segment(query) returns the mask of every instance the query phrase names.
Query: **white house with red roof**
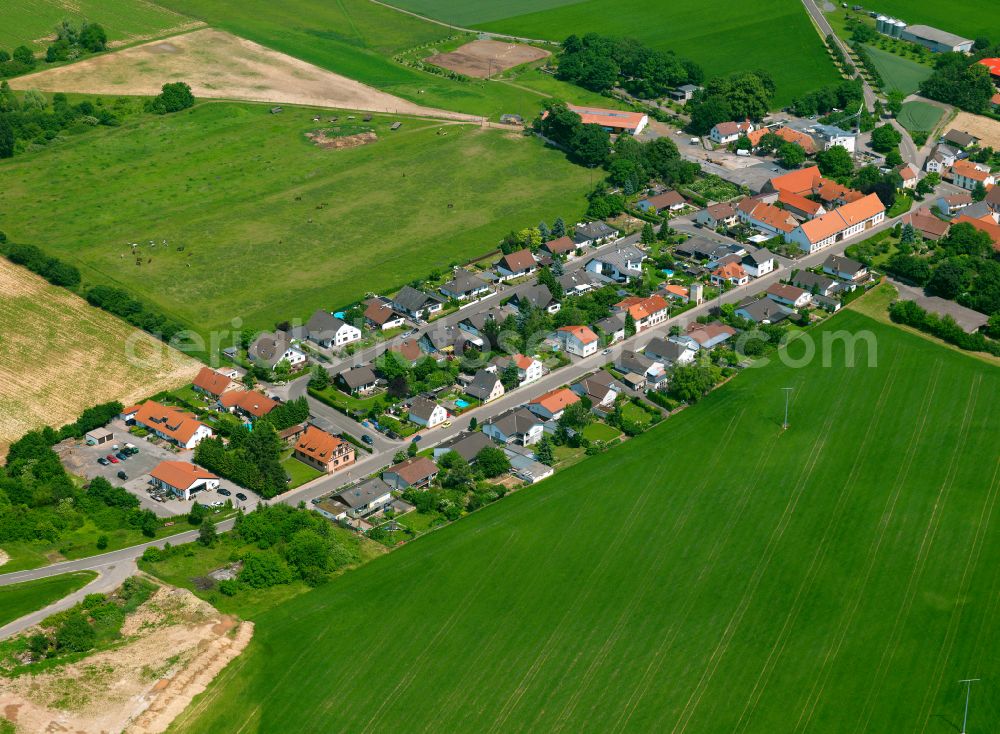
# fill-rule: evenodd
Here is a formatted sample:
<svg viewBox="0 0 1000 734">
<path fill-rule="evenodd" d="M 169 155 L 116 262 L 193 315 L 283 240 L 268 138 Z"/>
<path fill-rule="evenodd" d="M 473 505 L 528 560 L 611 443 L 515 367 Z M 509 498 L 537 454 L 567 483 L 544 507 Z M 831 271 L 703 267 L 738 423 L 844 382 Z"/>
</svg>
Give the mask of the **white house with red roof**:
<svg viewBox="0 0 1000 734">
<path fill-rule="evenodd" d="M 582 357 L 589 356 L 597 351 L 599 340 L 597 336 L 588 326 L 561 326 L 557 331 L 557 336 L 562 347 L 567 353 Z"/>
<path fill-rule="evenodd" d="M 190 500 L 192 493 L 200 491 L 211 491 L 217 489 L 220 484 L 220 479 L 215 475 L 186 461 L 177 461 L 169 460 L 159 463 L 150 473 L 151 481 L 156 486 L 185 500 Z"/>
<path fill-rule="evenodd" d="M 596 124 L 613 134 L 618 134 L 626 132 L 634 136 L 639 134 L 649 123 L 648 115 L 642 113 L 591 107 L 586 107 L 567 104 L 567 108 L 580 116 L 583 124 Z"/>
<path fill-rule="evenodd" d="M 883 221 L 885 217 L 885 208 L 876 194 L 870 194 L 858 200 L 846 204 L 811 220 L 805 221 L 786 236 L 788 240 L 799 244 L 802 249 L 810 253 L 861 233 Z"/>
<path fill-rule="evenodd" d="M 655 294 L 645 298 L 634 296 L 628 297 L 617 303 L 613 307 L 616 313 L 630 314 L 635 322 L 637 332 L 650 328 L 666 320 L 669 310 L 669 306 L 666 300 L 661 296 Z"/>
<path fill-rule="evenodd" d="M 954 184 L 968 190 L 973 190 L 979 183 L 988 188 L 996 183 L 996 177 L 991 173 L 989 165 L 976 163 L 968 160 L 957 160 L 952 167 L 951 171 Z"/>
<path fill-rule="evenodd" d="M 740 122 L 733 121 L 721 122 L 712 127 L 709 133 L 710 138 L 714 143 L 725 145 L 736 141 L 741 137 L 753 131 L 755 128 L 754 124 L 748 120 Z"/>
<path fill-rule="evenodd" d="M 200 441 L 213 435 L 212 429 L 198 420 L 193 414 L 168 406 L 164 406 L 154 401 L 147 401 L 143 404 L 129 407 L 124 410 L 120 417 L 128 423 L 132 423 L 184 449 L 194 448 Z"/>
</svg>

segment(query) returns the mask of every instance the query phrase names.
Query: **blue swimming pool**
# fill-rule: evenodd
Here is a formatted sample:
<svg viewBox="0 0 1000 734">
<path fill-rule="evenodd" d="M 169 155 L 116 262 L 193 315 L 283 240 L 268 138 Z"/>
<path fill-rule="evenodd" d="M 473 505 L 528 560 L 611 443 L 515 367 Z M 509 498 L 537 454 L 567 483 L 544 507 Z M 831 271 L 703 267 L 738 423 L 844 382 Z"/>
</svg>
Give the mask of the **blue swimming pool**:
<svg viewBox="0 0 1000 734">
<path fill-rule="evenodd" d="M 470 405 L 468 402 L 462 399 L 456 399 L 455 402 L 456 407 L 464 409 Z"/>
</svg>

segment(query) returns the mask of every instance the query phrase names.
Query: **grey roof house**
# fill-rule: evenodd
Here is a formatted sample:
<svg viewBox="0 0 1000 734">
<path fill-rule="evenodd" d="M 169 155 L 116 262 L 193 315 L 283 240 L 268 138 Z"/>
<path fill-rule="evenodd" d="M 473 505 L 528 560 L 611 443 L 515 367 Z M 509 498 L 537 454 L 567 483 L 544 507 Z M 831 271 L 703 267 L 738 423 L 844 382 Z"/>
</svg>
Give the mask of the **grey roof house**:
<svg viewBox="0 0 1000 734">
<path fill-rule="evenodd" d="M 481 432 L 464 433 L 438 445 L 434 449 L 434 459 L 438 460 L 443 455 L 451 451 L 458 453 L 465 461 L 472 463 L 482 449 L 494 445 L 491 439 Z"/>
<path fill-rule="evenodd" d="M 596 256 L 586 263 L 586 269 L 620 283 L 624 283 L 634 278 L 643 277 L 642 264 L 646 257 L 645 253 L 631 245 L 626 245 L 613 250 Z"/>
<path fill-rule="evenodd" d="M 587 223 L 580 223 L 575 226 L 573 238 L 574 242 L 582 246 L 593 245 L 608 241 L 618 236 L 619 231 L 602 221 L 595 221 Z"/>
<path fill-rule="evenodd" d="M 381 479 L 376 477 L 344 490 L 332 498 L 347 507 L 347 515 L 355 518 L 368 516 L 381 510 L 392 501 L 391 487 Z"/>
<path fill-rule="evenodd" d="M 373 370 L 367 366 L 359 366 L 344 371 L 339 374 L 338 378 L 345 387 L 353 394 L 369 392 L 375 388 L 377 384 L 377 378 Z"/>
<path fill-rule="evenodd" d="M 504 444 L 513 443 L 526 446 L 536 443 L 541 439 L 544 431 L 544 422 L 532 412 L 524 408 L 518 408 L 493 419 L 483 425 L 482 432 L 499 443 Z"/>
<path fill-rule="evenodd" d="M 551 314 L 557 313 L 560 309 L 560 303 L 553 296 L 547 285 L 539 284 L 523 288 L 511 298 L 509 304 L 521 311 L 526 304 L 536 309 L 544 310 Z"/>
<path fill-rule="evenodd" d="M 418 318 L 423 318 L 442 309 L 445 301 L 441 297 L 418 290 L 410 286 L 404 286 L 393 298 L 393 304 L 395 308 L 411 316 Z"/>
<path fill-rule="evenodd" d="M 457 300 L 468 300 L 489 292 L 489 285 L 483 280 L 467 270 L 460 268 L 454 271 L 452 279 L 440 287 L 440 291 L 447 297 Z"/>
<path fill-rule="evenodd" d="M 763 298 L 742 305 L 735 311 L 736 315 L 756 323 L 771 324 L 780 322 L 792 315 L 794 311 L 768 298 Z"/>
</svg>

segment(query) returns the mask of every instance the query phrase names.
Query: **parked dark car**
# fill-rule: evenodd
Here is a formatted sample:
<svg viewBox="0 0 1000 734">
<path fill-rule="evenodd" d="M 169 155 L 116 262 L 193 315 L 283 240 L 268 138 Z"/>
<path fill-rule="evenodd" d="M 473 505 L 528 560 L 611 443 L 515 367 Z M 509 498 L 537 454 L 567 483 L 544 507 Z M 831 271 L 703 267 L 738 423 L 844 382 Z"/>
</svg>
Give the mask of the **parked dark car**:
<svg viewBox="0 0 1000 734">
<path fill-rule="evenodd" d="M 227 489 L 222 487 L 217 488 L 217 493 L 223 496 L 229 496 L 232 494 L 230 490 Z"/>
<path fill-rule="evenodd" d="M 106 466 L 110 464 L 110 462 L 107 458 L 103 457 L 99 457 L 97 460 L 98 463 L 103 466 Z"/>
<path fill-rule="evenodd" d="M 365 443 L 369 445 L 373 445 L 373 439 L 369 434 L 366 434 L 362 435 L 361 440 Z"/>
<path fill-rule="evenodd" d="M 244 494 L 239 492 L 235 495 L 238 500 L 242 501 L 246 501 L 248 497 Z"/>
<path fill-rule="evenodd" d="M 126 472 L 122 470 L 117 471 L 117 476 L 119 479 L 126 480 L 128 479 L 128 476 Z"/>
<path fill-rule="evenodd" d="M 122 461 L 126 461 L 129 457 L 129 455 L 123 451 L 121 451 L 115 454 L 115 455 L 118 459 Z"/>
</svg>

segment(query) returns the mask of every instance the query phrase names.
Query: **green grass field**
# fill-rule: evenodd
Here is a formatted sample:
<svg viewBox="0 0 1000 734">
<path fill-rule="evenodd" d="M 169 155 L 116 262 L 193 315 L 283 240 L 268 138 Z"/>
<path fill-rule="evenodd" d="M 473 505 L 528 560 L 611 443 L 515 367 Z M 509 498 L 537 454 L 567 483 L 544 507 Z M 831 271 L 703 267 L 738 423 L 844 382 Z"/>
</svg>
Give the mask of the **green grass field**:
<svg viewBox="0 0 1000 734">
<path fill-rule="evenodd" d="M 940 119 L 943 113 L 941 109 L 929 103 L 916 101 L 910 101 L 904 103 L 897 118 L 900 124 L 910 131 L 932 131 Z"/>
<path fill-rule="evenodd" d="M 155 36 L 188 23 L 190 19 L 147 0 L 75 0 L 70 3 L 63 0 L 11 0 L 4 4 L 0 26 L 0 48 L 9 52 L 18 45 L 26 44 L 37 52 L 45 49 L 48 43 L 45 39 L 53 35 L 55 26 L 63 20 L 78 24 L 84 20 L 101 24 L 107 33 L 109 42 L 126 41 Z"/>
<path fill-rule="evenodd" d="M 228 325 L 235 316 L 251 327 L 270 328 L 283 319 L 306 318 L 318 307 L 341 306 L 370 292 L 394 289 L 434 269 L 490 250 L 506 231 L 558 218 L 573 222 L 582 212 L 591 173 L 535 139 L 493 129 L 407 120 L 399 131 L 388 132 L 389 118 L 372 121 L 380 139 L 373 144 L 346 150 L 321 150 L 303 136 L 317 127 L 311 110 L 287 108 L 282 115 L 269 115 L 265 105 L 208 103 L 174 116 L 134 118 L 120 128 L 101 130 L 1 164 L 0 227 L 14 241 L 33 243 L 80 266 L 86 280 L 125 286 L 185 322 L 206 330 Z M 128 252 L 132 242 L 142 243 L 140 266 Z"/>
<path fill-rule="evenodd" d="M 96 577 L 96 573 L 89 571 L 81 571 L 0 587 L 0 627 L 27 614 L 37 611 L 79 589 Z"/>
<path fill-rule="evenodd" d="M 766 0 L 762 3 L 741 5 L 721 0 L 681 0 L 628 4 L 615 3 L 608 0 L 546 0 L 532 4 L 524 0 L 502 4 L 480 1 L 455 3 L 444 0 L 393 0 L 392 4 L 452 23 L 537 39 L 562 40 L 572 33 L 596 32 L 614 36 L 633 37 L 655 48 L 675 51 L 700 63 L 709 77 L 747 69 L 766 69 L 772 74 L 778 87 L 777 105 L 786 104 L 795 96 L 839 79 L 818 35 L 799 0 Z"/>
<path fill-rule="evenodd" d="M 865 45 L 865 49 L 869 52 L 873 63 L 885 82 L 886 91 L 899 91 L 908 95 L 917 91 L 919 84 L 933 73 L 933 69 L 929 67 L 872 46 Z"/>
<path fill-rule="evenodd" d="M 539 112 L 541 95 L 503 83 L 482 81 L 460 82 L 397 64 L 390 57 L 421 45 L 431 56 L 434 43 L 458 32 L 378 5 L 367 0 L 339 0 L 335 3 L 318 0 L 297 0 L 293 3 L 278 3 L 267 0 L 161 0 L 162 5 L 261 44 L 426 106 L 491 116 L 494 120 L 502 113 L 516 113 L 531 119 Z M 589 93 L 553 79 L 556 88 L 540 90 L 571 101 L 589 102 Z"/>
<path fill-rule="evenodd" d="M 870 368 L 860 346 L 853 369 L 846 367 L 842 342 L 836 340 L 829 368 L 817 357 L 807 367 L 751 369 L 698 404 L 647 433 L 406 546 L 288 604 L 258 615 L 253 643 L 175 723 L 175 731 L 462 731 L 863 732 L 901 731 L 950 734 L 959 730 L 964 694 L 959 678 L 983 678 L 974 691 L 969 732 L 1000 728 L 1000 626 L 1000 537 L 995 528 L 1000 481 L 995 396 L 1000 388 L 1000 369 L 848 310 L 810 334 L 868 331 L 877 339 L 877 368 Z M 789 429 L 782 432 L 783 387 L 794 387 Z"/>
<path fill-rule="evenodd" d="M 945 4 L 937 3 L 932 0 L 879 0 L 878 4 L 871 7 L 883 14 L 899 18 L 910 24 L 925 24 L 972 39 L 985 36 L 996 42 L 1000 39 L 1000 13 L 987 11 L 991 4 L 984 4 L 978 0 L 966 0 Z"/>
</svg>

